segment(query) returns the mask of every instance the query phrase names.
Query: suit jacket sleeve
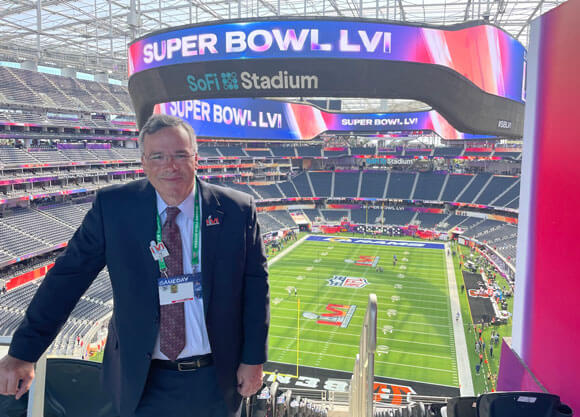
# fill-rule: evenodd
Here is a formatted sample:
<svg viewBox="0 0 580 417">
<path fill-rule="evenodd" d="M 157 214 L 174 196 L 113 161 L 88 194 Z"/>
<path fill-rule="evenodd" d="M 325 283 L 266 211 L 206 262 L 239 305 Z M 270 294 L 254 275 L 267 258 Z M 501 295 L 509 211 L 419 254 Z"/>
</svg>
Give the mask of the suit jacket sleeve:
<svg viewBox="0 0 580 417">
<path fill-rule="evenodd" d="M 66 250 L 55 262 L 54 266 L 47 274 L 32 300 L 19 327 L 14 334 L 9 351 L 10 355 L 25 361 L 36 362 L 52 342 L 65 322 L 78 301 L 105 265 L 105 242 L 104 238 L 102 212 L 99 194 L 97 198 L 81 224 L 71 239 Z"/>
<path fill-rule="evenodd" d="M 242 351 L 242 362 L 246 364 L 261 364 L 267 361 L 269 317 L 269 300 L 268 267 L 263 243 L 260 232 L 254 200 L 252 198 L 248 216 L 246 234 L 246 261 L 244 273 L 244 315 L 243 319 L 244 335 L 244 341 Z"/>
</svg>

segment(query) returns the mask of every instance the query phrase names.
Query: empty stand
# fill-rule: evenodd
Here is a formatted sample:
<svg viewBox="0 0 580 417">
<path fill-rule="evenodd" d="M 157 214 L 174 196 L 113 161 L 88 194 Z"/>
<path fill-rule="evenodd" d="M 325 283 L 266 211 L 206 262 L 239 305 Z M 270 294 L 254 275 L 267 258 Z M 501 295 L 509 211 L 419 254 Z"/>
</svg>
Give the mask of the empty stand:
<svg viewBox="0 0 580 417">
<path fill-rule="evenodd" d="M 464 189 L 467 185 L 474 177 L 472 174 L 449 174 L 446 186 L 441 197 L 441 201 L 457 201 L 457 197 Z"/>
<path fill-rule="evenodd" d="M 278 185 L 281 190 L 287 198 L 299 197 L 299 195 L 295 186 L 293 182 L 289 181 L 284 181 L 286 182 L 282 182 L 278 183 Z"/>
<path fill-rule="evenodd" d="M 385 208 L 383 213 L 384 219 L 384 224 L 395 225 L 406 225 L 410 223 L 415 214 L 415 213 L 411 211 L 399 210 Z"/>
<path fill-rule="evenodd" d="M 519 179 L 515 177 L 493 176 L 491 180 L 479 196 L 475 199 L 474 203 L 488 205 L 494 200 L 502 193 L 514 184 Z"/>
<path fill-rule="evenodd" d="M 379 224 L 381 219 L 381 210 L 372 208 L 366 209 L 351 209 L 351 221 L 355 223 L 362 224 Z"/>
<path fill-rule="evenodd" d="M 332 172 L 324 172 L 312 171 L 308 173 L 316 196 L 319 197 L 329 197 L 331 194 Z"/>
<path fill-rule="evenodd" d="M 364 171 L 362 175 L 360 197 L 363 198 L 382 198 L 384 194 L 386 185 L 387 177 L 387 171 Z"/>
<path fill-rule="evenodd" d="M 344 218 L 349 218 L 349 211 L 347 210 L 321 210 L 322 214 L 326 220 L 326 221 L 331 222 L 339 222 Z"/>
<path fill-rule="evenodd" d="M 314 145 L 310 146 L 305 146 L 297 147 L 296 149 L 298 156 L 303 157 L 321 157 L 322 155 L 322 147 L 319 145 Z"/>
<path fill-rule="evenodd" d="M 434 229 L 438 228 L 439 223 L 444 220 L 447 216 L 445 214 L 429 213 L 418 213 L 415 219 L 419 224 L 422 228 L 430 229 Z"/>
<path fill-rule="evenodd" d="M 446 177 L 445 174 L 431 173 L 420 173 L 415 191 L 412 197 L 413 199 L 424 200 L 429 200 L 433 201 L 438 199 L 439 194 Z"/>
<path fill-rule="evenodd" d="M 357 197 L 358 188 L 359 182 L 359 172 L 336 172 L 335 176 L 334 197 Z"/>
<path fill-rule="evenodd" d="M 415 179 L 415 173 L 405 173 L 391 172 L 386 195 L 387 198 L 404 199 L 409 199 L 411 194 L 412 189 Z"/>
<path fill-rule="evenodd" d="M 457 201 L 465 202 L 470 203 L 474 200 L 477 195 L 481 193 L 488 181 L 490 180 L 491 174 L 487 173 L 481 173 L 476 175 L 472 182 L 466 188 L 457 198 Z"/>
<path fill-rule="evenodd" d="M 295 149 L 297 149 L 293 146 L 270 146 L 270 149 L 275 157 L 296 157 L 297 155 Z"/>
<path fill-rule="evenodd" d="M 310 185 L 310 182 L 307 176 L 307 172 L 303 172 L 298 175 L 294 178 L 292 180 L 296 189 L 301 197 L 312 197 L 313 195 Z"/>
<path fill-rule="evenodd" d="M 436 147 L 433 152 L 433 156 L 436 157 L 444 157 L 448 158 L 462 155 L 463 153 L 464 148 L 460 147 Z"/>
<path fill-rule="evenodd" d="M 281 198 L 283 197 L 278 187 L 274 184 L 270 184 L 268 185 L 253 185 L 252 187 L 256 193 L 260 196 L 261 199 L 270 199 Z"/>
</svg>

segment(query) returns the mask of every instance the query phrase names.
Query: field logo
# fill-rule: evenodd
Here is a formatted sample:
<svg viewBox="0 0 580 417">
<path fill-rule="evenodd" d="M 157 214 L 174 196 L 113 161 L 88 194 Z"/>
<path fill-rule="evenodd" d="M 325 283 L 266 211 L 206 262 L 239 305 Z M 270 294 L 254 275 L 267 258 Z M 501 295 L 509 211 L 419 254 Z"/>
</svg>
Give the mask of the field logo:
<svg viewBox="0 0 580 417">
<path fill-rule="evenodd" d="M 374 400 L 393 405 L 402 405 L 404 399 L 407 402 L 412 403 L 411 395 L 416 393 L 411 387 L 407 386 L 390 384 L 378 382 L 374 382 Z"/>
<path fill-rule="evenodd" d="M 468 292 L 469 296 L 475 298 L 490 298 L 493 293 L 493 290 L 489 289 L 478 289 L 480 290 L 473 289 L 469 289 Z"/>
<path fill-rule="evenodd" d="M 326 309 L 330 313 L 324 313 L 320 315 L 310 312 L 305 312 L 302 314 L 304 318 L 315 320 L 320 324 L 336 326 L 343 328 L 347 328 L 356 310 L 356 305 L 327 304 Z"/>
<path fill-rule="evenodd" d="M 361 255 L 355 263 L 355 265 L 362 266 L 369 266 L 376 267 L 381 257 L 377 256 L 365 256 Z"/>
<path fill-rule="evenodd" d="M 327 286 L 336 287 L 358 288 L 362 288 L 369 284 L 366 278 L 358 277 L 350 277 L 346 276 L 334 275 L 332 278 L 328 279 L 328 283 Z"/>
<path fill-rule="evenodd" d="M 349 238 L 341 237 L 330 237 L 325 239 L 325 240 L 331 242 L 346 243 L 350 243 L 353 241 Z"/>
</svg>

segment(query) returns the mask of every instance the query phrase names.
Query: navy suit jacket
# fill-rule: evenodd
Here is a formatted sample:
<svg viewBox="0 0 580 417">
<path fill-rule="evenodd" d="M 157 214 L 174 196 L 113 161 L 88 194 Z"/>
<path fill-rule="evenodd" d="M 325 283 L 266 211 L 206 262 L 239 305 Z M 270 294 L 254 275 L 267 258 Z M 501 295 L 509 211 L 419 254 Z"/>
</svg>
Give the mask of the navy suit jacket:
<svg viewBox="0 0 580 417">
<path fill-rule="evenodd" d="M 112 396 L 116 408 L 122 414 L 133 412 L 141 397 L 148 373 L 152 352 L 159 330 L 159 306 L 157 280 L 160 274 L 158 264 L 153 259 L 149 249 L 150 242 L 155 239 L 156 223 L 156 193 L 148 180 L 139 180 L 126 185 L 109 187 L 98 192 L 93 206 L 70 241 L 66 250 L 56 261 L 54 267 L 49 271 L 31 302 L 22 323 L 15 333 L 9 352 L 14 357 L 35 363 L 53 340 L 79 299 L 106 264 L 109 270 L 114 300 L 114 311 L 109 326 L 109 334 L 103 361 L 103 383 Z M 261 364 L 267 360 L 267 337 L 269 322 L 269 294 L 267 264 L 253 200 L 249 195 L 198 180 L 202 201 L 202 279 L 204 308 L 207 329 L 219 383 L 229 409 L 238 410 L 241 398 L 237 392 L 236 372 L 240 363 Z M 206 220 L 210 215 L 220 223 L 210 225 Z"/>
</svg>

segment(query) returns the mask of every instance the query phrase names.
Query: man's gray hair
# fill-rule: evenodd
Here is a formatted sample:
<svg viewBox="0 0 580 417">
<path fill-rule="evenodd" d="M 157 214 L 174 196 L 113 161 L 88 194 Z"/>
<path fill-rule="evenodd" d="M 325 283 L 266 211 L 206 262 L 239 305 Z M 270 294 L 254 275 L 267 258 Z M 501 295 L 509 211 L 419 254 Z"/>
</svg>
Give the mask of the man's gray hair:
<svg viewBox="0 0 580 417">
<path fill-rule="evenodd" d="M 190 124 L 178 117 L 164 114 L 152 114 L 140 130 L 138 139 L 141 156 L 144 152 L 144 143 L 145 135 L 151 135 L 166 127 L 182 127 L 187 133 L 191 141 L 194 153 L 197 153 L 197 149 L 196 136 L 194 131 Z"/>
</svg>

